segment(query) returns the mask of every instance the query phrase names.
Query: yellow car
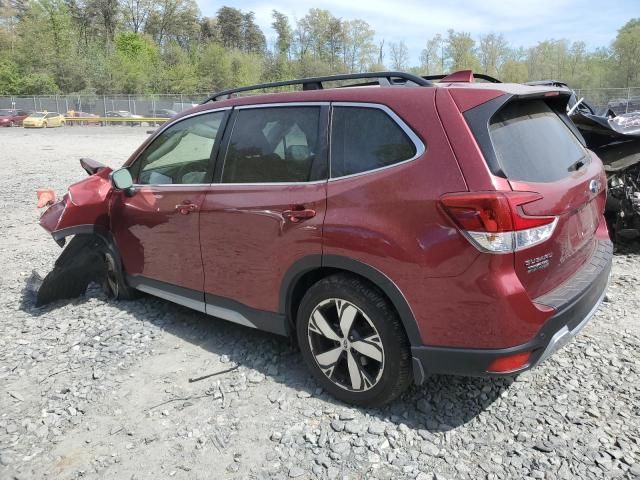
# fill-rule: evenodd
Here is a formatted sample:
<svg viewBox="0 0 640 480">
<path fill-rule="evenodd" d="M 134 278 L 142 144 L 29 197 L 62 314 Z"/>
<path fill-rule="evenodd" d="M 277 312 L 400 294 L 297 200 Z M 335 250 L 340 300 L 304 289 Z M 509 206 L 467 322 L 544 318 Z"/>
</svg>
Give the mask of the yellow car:
<svg viewBox="0 0 640 480">
<path fill-rule="evenodd" d="M 65 125 L 65 117 L 57 112 L 34 112 L 22 121 L 25 128 L 37 128 L 60 127 Z"/>
</svg>

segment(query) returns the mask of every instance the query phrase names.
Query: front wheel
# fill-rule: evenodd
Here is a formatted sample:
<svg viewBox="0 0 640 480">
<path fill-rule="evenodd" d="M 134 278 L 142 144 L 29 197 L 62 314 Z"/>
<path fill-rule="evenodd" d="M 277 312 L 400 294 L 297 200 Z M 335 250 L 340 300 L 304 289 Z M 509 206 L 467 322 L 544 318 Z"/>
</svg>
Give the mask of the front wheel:
<svg viewBox="0 0 640 480">
<path fill-rule="evenodd" d="M 105 272 L 103 283 L 103 289 L 109 297 L 119 300 L 129 300 L 134 299 L 138 296 L 138 292 L 134 289 L 125 284 L 121 271 L 118 267 L 116 260 L 110 251 L 104 252 Z"/>
<path fill-rule="evenodd" d="M 408 387 L 411 377 L 411 363 L 409 343 L 397 313 L 387 299 L 374 287 L 356 277 L 340 274 L 328 277 L 315 284 L 307 291 L 298 310 L 297 327 L 297 336 L 302 355 L 311 371 L 323 388 L 342 401 L 366 407 L 378 406 L 393 400 Z"/>
</svg>

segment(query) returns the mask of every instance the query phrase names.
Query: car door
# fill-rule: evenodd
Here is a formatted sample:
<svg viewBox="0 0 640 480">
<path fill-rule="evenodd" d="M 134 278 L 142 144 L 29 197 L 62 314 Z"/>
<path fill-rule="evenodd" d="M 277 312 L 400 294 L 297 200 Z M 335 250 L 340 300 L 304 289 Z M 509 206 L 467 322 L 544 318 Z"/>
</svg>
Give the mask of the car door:
<svg viewBox="0 0 640 480">
<path fill-rule="evenodd" d="M 226 121 L 227 110 L 197 114 L 184 118 L 162 130 L 128 166 L 134 180 L 134 193 L 116 192 L 111 207 L 111 228 L 128 280 L 132 286 L 196 308 L 185 299 L 201 299 L 203 290 L 203 270 L 200 250 L 199 223 L 200 209 L 209 186 L 213 172 L 211 157 L 216 150 Z"/>
<path fill-rule="evenodd" d="M 205 272 L 205 295 L 208 313 L 225 319 L 282 333 L 281 324 L 263 312 L 278 312 L 280 287 L 287 271 L 295 263 L 305 257 L 322 258 L 322 229 L 326 204 L 328 104 L 311 104 L 235 107 L 216 166 L 216 180 L 207 193 L 201 211 L 201 229 L 202 255 Z"/>
</svg>

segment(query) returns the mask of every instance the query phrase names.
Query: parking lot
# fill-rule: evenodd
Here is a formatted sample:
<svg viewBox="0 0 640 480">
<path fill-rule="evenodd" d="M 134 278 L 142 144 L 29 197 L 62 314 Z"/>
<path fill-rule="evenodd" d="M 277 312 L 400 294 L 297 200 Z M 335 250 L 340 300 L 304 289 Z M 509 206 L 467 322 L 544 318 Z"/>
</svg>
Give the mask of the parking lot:
<svg viewBox="0 0 640 480">
<path fill-rule="evenodd" d="M 412 478 L 425 479 L 480 478 L 639 478 L 640 470 L 640 249 L 632 245 L 617 253 L 606 301 L 578 338 L 537 369 L 510 380 L 433 377 L 384 409 L 355 409 L 326 395 L 308 375 L 299 354 L 286 339 L 224 322 L 150 296 L 131 302 L 108 300 L 98 288 L 91 287 L 85 297 L 35 309 L 33 287 L 51 268 L 61 249 L 38 227 L 35 189 L 48 186 L 63 194 L 67 185 L 86 176 L 77 159 L 87 156 L 113 167 L 120 165 L 147 136 L 148 127 L 113 126 L 100 128 L 79 126 L 44 130 L 0 129 L 0 201 L 3 213 L 0 219 L 0 386 L 0 478 L 38 479 L 277 478 Z"/>
</svg>

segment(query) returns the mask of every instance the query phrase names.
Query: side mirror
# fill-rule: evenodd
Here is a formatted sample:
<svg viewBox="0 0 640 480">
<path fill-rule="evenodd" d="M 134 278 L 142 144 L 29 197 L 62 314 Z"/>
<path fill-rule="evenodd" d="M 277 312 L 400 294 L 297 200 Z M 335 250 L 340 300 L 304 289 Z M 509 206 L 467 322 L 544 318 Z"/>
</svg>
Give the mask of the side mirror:
<svg viewBox="0 0 640 480">
<path fill-rule="evenodd" d="M 115 171 L 111 173 L 111 183 L 116 189 L 121 190 L 128 196 L 132 196 L 134 192 L 133 183 L 133 179 L 130 172 L 127 168 L 122 168 Z"/>
</svg>

